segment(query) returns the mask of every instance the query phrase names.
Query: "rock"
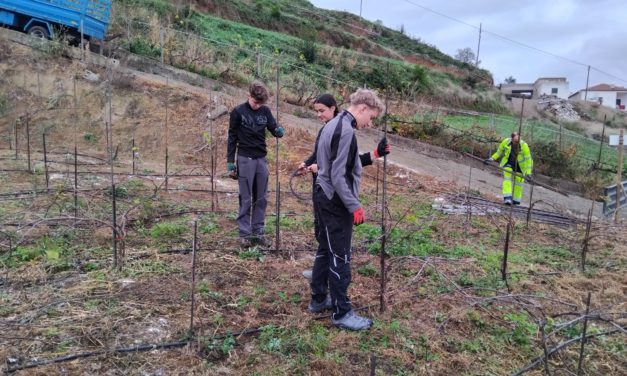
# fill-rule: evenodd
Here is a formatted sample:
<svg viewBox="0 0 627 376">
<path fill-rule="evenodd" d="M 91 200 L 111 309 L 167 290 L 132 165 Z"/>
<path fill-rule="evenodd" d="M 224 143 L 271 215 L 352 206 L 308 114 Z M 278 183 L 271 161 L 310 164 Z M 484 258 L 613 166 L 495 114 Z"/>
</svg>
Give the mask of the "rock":
<svg viewBox="0 0 627 376">
<path fill-rule="evenodd" d="M 96 83 L 100 81 L 100 76 L 96 73 L 86 70 L 87 71 L 83 72 L 83 78 L 90 82 Z"/>
<path fill-rule="evenodd" d="M 215 120 L 221 116 L 229 112 L 227 107 L 223 105 L 220 105 L 218 106 L 207 113 L 207 116 L 209 120 Z"/>
</svg>

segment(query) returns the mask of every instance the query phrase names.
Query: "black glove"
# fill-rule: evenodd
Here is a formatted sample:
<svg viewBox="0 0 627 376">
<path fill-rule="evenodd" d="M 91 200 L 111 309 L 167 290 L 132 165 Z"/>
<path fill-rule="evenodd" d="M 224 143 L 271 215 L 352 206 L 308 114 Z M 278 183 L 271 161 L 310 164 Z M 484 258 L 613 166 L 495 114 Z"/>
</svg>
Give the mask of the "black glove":
<svg viewBox="0 0 627 376">
<path fill-rule="evenodd" d="M 485 159 L 483 162 L 486 166 L 487 165 L 494 160 L 490 157 L 490 158 Z"/>
<path fill-rule="evenodd" d="M 389 154 L 391 149 L 389 144 L 387 142 L 387 138 L 385 137 L 380 140 L 380 141 L 377 146 L 377 147 L 374 152 L 375 158 L 376 158 L 382 157 Z"/>
<path fill-rule="evenodd" d="M 532 182 L 534 181 L 533 178 L 532 174 L 528 174 L 524 176 L 524 179 L 529 181 Z"/>
</svg>

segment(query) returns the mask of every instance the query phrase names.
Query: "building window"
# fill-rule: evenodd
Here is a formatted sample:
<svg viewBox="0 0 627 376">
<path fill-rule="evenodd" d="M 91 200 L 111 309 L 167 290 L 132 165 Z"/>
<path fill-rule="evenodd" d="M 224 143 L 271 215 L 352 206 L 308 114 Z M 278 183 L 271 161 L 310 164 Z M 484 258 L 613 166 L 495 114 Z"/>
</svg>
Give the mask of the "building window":
<svg viewBox="0 0 627 376">
<path fill-rule="evenodd" d="M 551 94 L 557 94 L 558 92 L 558 88 L 552 88 L 551 90 Z"/>
</svg>

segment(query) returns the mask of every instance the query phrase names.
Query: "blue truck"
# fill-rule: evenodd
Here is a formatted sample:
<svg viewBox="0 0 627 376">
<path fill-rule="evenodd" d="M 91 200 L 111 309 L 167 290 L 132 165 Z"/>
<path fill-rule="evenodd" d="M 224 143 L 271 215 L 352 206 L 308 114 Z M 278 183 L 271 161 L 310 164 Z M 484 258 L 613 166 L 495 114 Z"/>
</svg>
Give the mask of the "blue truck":
<svg viewBox="0 0 627 376">
<path fill-rule="evenodd" d="M 71 41 L 80 41 L 81 32 L 85 40 L 95 39 L 104 40 L 106 35 L 111 7 L 111 0 L 0 0 L 0 24 L 38 37 L 50 39 L 60 33 L 64 34 L 69 37 Z"/>
</svg>

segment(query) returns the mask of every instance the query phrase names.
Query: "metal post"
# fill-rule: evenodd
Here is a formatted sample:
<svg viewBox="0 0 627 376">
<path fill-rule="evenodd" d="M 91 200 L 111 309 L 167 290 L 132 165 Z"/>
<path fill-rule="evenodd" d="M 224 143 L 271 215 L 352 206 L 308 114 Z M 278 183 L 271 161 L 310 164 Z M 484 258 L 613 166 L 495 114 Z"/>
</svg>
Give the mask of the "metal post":
<svg viewBox="0 0 627 376">
<path fill-rule="evenodd" d="M 603 150 L 604 136 L 605 132 L 607 115 L 604 115 L 604 118 L 602 132 L 600 143 L 598 159 L 597 164 L 597 168 L 600 168 L 601 166 L 602 148 Z"/>
<path fill-rule="evenodd" d="M 14 127 L 15 145 L 15 158 L 17 161 L 18 157 L 18 152 L 19 148 L 18 141 L 18 123 L 17 119 L 16 119 Z"/>
<path fill-rule="evenodd" d="M 160 61 L 163 66 L 164 62 L 164 30 L 162 26 L 160 26 L 160 34 L 159 32 L 160 38 Z"/>
<path fill-rule="evenodd" d="M 583 329 L 582 333 L 580 351 L 579 355 L 577 375 L 582 375 L 584 352 L 587 331 L 588 321 L 589 309 L 590 311 L 591 294 L 592 293 L 588 292 L 586 303 L 586 310 L 583 325 Z"/>
<path fill-rule="evenodd" d="M 531 212 L 533 204 L 532 199 L 533 199 L 533 195 L 535 184 L 531 184 L 531 190 L 530 195 L 529 202 L 526 219 L 526 226 L 528 227 L 531 215 Z"/>
<path fill-rule="evenodd" d="M 31 159 L 30 140 L 30 134 L 29 117 L 27 112 L 25 120 L 26 122 L 27 147 L 27 151 L 28 169 L 29 173 L 32 172 L 31 167 Z"/>
<path fill-rule="evenodd" d="M 192 272 L 191 295 L 191 304 L 190 319 L 189 336 L 193 337 L 194 333 L 193 328 L 194 322 L 195 300 L 195 282 L 196 262 L 197 240 L 197 221 L 193 221 L 193 232 L 192 255 Z"/>
<path fill-rule="evenodd" d="M 169 91 L 169 78 L 166 78 L 166 91 L 167 89 L 165 108 L 165 187 L 166 193 L 168 190 L 168 158 L 169 160 L 168 148 L 169 144 L 168 125 Z"/>
<path fill-rule="evenodd" d="M 80 43 L 81 49 L 81 60 L 84 61 L 85 59 L 84 39 L 84 14 L 82 14 L 81 17 L 80 25 L 80 29 L 81 45 Z M 84 13 L 84 8 L 83 11 Z"/>
<path fill-rule="evenodd" d="M 132 175 L 135 175 L 135 152 L 136 154 L 135 145 L 135 139 L 133 136 L 132 141 Z"/>
<path fill-rule="evenodd" d="M 41 91 L 40 76 L 39 67 L 37 64 L 36 68 L 37 72 L 37 83 L 38 97 L 42 98 L 41 97 Z"/>
<path fill-rule="evenodd" d="M 257 69 L 256 74 L 258 78 L 261 77 L 261 55 L 258 51 L 256 54 L 256 65 Z"/>
<path fill-rule="evenodd" d="M 48 191 L 49 187 L 49 175 L 47 161 L 47 156 L 46 139 L 46 135 L 44 131 L 42 135 L 43 140 L 43 144 L 44 164 L 44 168 L 45 178 L 46 188 Z"/>
<path fill-rule="evenodd" d="M 75 143 L 74 154 L 74 211 L 75 215 L 73 216 L 78 217 L 78 200 L 77 196 L 78 184 L 78 179 L 77 164 L 78 166 L 77 157 L 77 147 Z"/>
<path fill-rule="evenodd" d="M 116 188 L 115 184 L 111 184 L 112 206 L 112 232 L 113 238 L 112 242 L 113 254 L 114 265 L 116 268 L 120 268 L 120 260 L 118 259 L 117 244 L 117 225 L 116 202 Z"/>
<path fill-rule="evenodd" d="M 276 138 L 276 184 L 276 227 L 276 252 L 278 253 L 280 249 L 280 194 L 279 171 L 279 138 Z M 278 127 L 279 121 L 279 113 L 280 105 L 279 107 L 280 95 L 280 68 L 277 62 L 276 77 L 277 86 L 276 89 L 276 121 Z"/>
<path fill-rule="evenodd" d="M 165 153 L 165 176 L 164 174 L 165 182 L 165 190 L 167 193 L 169 189 L 168 186 L 168 162 L 169 158 L 168 149 L 166 146 Z"/>
<path fill-rule="evenodd" d="M 471 180 L 472 176 L 472 166 L 470 166 L 469 169 L 469 176 L 467 190 L 466 195 L 467 213 L 467 219 L 469 224 L 471 224 L 472 218 L 472 207 L 470 199 Z"/>
<path fill-rule="evenodd" d="M 619 137 L 618 154 L 617 172 L 616 179 L 616 209 L 614 215 L 614 222 L 618 221 L 620 209 L 620 204 L 622 196 L 624 195 L 622 187 L 622 180 L 623 158 L 623 150 L 624 134 L 624 130 L 621 128 Z"/>
<path fill-rule="evenodd" d="M 381 240 L 380 263 L 380 312 L 385 312 L 386 308 L 386 301 L 385 297 L 386 289 L 386 267 L 385 258 L 387 234 L 385 216 L 387 201 L 386 203 L 387 173 L 387 155 L 383 155 L 383 168 L 382 191 L 381 214 L 381 232 L 382 236 Z M 384 122 L 384 138 L 387 143 L 387 119 L 389 96 L 389 91 L 386 90 Z M 390 67 L 388 62 L 386 69 L 386 74 L 389 78 L 389 71 Z"/>
</svg>

